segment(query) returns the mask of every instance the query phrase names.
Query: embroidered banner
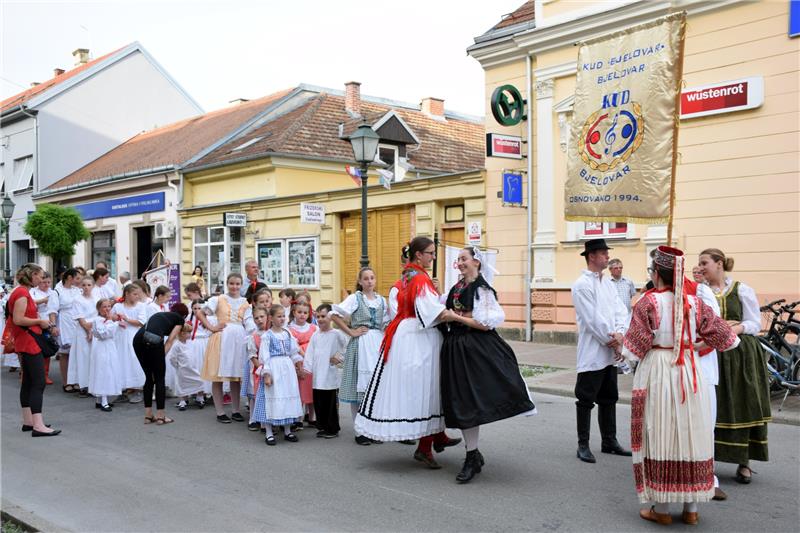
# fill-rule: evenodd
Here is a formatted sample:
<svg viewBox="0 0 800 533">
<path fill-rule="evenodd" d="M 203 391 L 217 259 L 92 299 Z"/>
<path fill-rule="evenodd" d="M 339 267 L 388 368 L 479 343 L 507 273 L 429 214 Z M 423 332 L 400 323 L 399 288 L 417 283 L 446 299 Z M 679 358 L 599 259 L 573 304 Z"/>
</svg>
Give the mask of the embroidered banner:
<svg viewBox="0 0 800 533">
<path fill-rule="evenodd" d="M 668 223 L 673 189 L 673 161 L 682 70 L 682 53 L 685 30 L 685 13 L 678 13 L 581 44 L 578 56 L 574 109 L 568 153 L 568 175 L 565 187 L 565 219 L 574 221 Z"/>
</svg>

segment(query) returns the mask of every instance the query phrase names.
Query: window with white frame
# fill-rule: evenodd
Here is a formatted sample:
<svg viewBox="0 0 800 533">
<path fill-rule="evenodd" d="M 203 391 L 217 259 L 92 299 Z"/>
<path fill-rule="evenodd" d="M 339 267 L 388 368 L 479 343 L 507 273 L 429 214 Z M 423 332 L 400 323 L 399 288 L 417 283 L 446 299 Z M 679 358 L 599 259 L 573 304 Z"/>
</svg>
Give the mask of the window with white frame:
<svg viewBox="0 0 800 533">
<path fill-rule="evenodd" d="M 27 189 L 32 188 L 33 184 L 33 159 L 32 155 L 21 158 L 15 159 L 13 163 L 13 171 L 14 175 L 13 188 L 14 191 L 21 191 Z"/>
<path fill-rule="evenodd" d="M 194 241 L 193 245 L 194 257 L 194 266 L 200 266 L 203 271 L 203 275 L 210 294 L 217 294 L 225 292 L 225 280 L 230 273 L 242 273 L 243 241 L 243 228 L 235 227 L 213 226 L 215 227 L 199 227 L 194 229 Z"/>
<path fill-rule="evenodd" d="M 608 223 L 600 222 L 584 222 L 583 235 L 586 238 L 619 237 L 623 237 L 627 236 L 628 228 L 628 223 L 612 222 Z"/>
<path fill-rule="evenodd" d="M 300 288 L 304 287 L 315 288 L 319 286 L 319 242 L 317 237 L 295 237 L 262 241 L 256 242 L 256 252 L 261 276 L 270 287 L 293 287 Z"/>
<path fill-rule="evenodd" d="M 388 170 L 392 170 L 396 163 L 399 159 L 399 149 L 397 146 L 385 144 L 379 144 L 377 155 L 376 153 L 378 159 L 386 164 Z"/>
</svg>

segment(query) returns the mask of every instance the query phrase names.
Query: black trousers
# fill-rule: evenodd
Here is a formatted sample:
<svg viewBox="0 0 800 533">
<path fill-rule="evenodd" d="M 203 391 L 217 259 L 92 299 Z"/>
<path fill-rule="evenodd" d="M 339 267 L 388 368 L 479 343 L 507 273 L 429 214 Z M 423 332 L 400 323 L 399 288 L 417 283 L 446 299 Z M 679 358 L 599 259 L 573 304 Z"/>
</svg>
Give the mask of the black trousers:
<svg viewBox="0 0 800 533">
<path fill-rule="evenodd" d="M 156 408 L 160 410 L 164 409 L 165 405 L 166 391 L 165 383 L 166 361 L 166 356 L 163 343 L 152 345 L 145 344 L 142 333 L 143 328 L 134 336 L 133 343 L 133 347 L 144 373 L 146 378 L 143 389 L 143 400 L 146 408 L 152 408 L 153 389 L 155 388 Z"/>
<path fill-rule="evenodd" d="M 313 389 L 313 400 L 314 408 L 317 420 L 317 427 L 321 430 L 330 433 L 335 434 L 339 433 L 340 429 L 338 409 L 338 390 L 329 390 Z"/>
<path fill-rule="evenodd" d="M 22 378 L 20 390 L 20 403 L 22 408 L 30 408 L 33 415 L 42 413 L 43 395 L 45 388 L 45 382 L 44 359 L 41 353 L 35 354 L 18 353 L 18 356 L 22 370 Z"/>
<path fill-rule="evenodd" d="M 610 365 L 601 370 L 581 372 L 577 374 L 577 379 L 574 392 L 577 399 L 576 405 L 580 408 L 592 409 L 595 403 L 599 405 L 611 405 L 616 404 L 618 400 L 617 367 L 613 365 Z"/>
</svg>

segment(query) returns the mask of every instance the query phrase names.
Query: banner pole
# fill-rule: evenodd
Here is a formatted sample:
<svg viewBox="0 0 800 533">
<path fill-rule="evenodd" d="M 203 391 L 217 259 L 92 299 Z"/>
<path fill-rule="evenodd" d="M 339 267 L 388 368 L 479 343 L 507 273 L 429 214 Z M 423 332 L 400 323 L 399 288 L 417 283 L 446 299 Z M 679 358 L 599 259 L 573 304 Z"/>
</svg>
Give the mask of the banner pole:
<svg viewBox="0 0 800 533">
<path fill-rule="evenodd" d="M 677 88 L 676 95 L 673 136 L 671 177 L 669 213 L 667 233 L 667 246 L 672 246 L 674 212 L 676 197 L 676 169 L 678 154 L 678 140 L 681 109 L 681 91 L 683 84 L 683 68 L 686 20 L 686 14 L 684 11 L 680 24 L 679 49 L 677 62 Z"/>
</svg>

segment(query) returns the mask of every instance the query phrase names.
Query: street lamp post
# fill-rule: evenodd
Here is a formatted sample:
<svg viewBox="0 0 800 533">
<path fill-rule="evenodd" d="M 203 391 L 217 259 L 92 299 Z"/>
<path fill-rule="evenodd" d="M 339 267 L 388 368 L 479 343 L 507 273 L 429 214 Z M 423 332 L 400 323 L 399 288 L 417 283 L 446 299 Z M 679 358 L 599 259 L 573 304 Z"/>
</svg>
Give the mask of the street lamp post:
<svg viewBox="0 0 800 533">
<path fill-rule="evenodd" d="M 5 282 L 7 287 L 10 288 L 13 284 L 11 279 L 10 262 L 10 223 L 13 213 L 15 205 L 7 193 L 4 193 L 3 199 L 0 205 L 0 213 L 5 224 Z"/>
<path fill-rule="evenodd" d="M 367 179 L 368 166 L 370 162 L 374 161 L 380 138 L 368 124 L 365 123 L 360 125 L 356 131 L 349 138 L 356 161 L 360 164 L 361 184 L 361 253 L 360 264 L 362 268 L 369 265 L 368 249 L 367 220 Z"/>
</svg>

